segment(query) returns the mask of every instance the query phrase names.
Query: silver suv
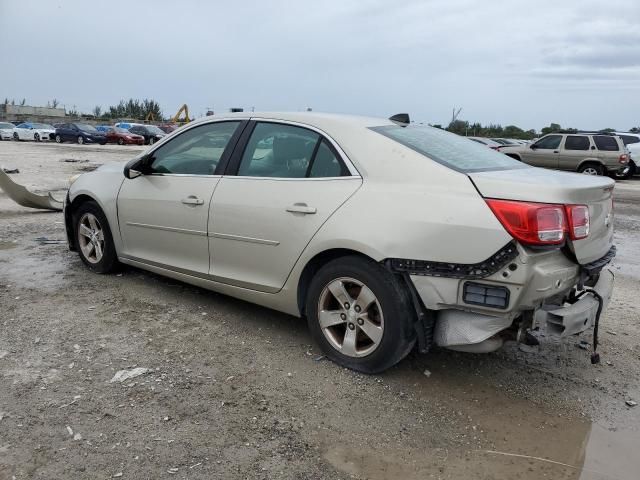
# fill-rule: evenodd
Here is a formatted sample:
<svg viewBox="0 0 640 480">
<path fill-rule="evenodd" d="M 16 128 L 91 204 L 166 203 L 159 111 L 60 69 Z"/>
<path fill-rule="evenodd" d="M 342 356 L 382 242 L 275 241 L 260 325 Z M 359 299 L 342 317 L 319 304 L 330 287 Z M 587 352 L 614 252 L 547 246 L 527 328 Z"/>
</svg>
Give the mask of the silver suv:
<svg viewBox="0 0 640 480">
<path fill-rule="evenodd" d="M 533 166 L 578 172 L 593 175 L 613 175 L 628 170 L 629 154 L 622 140 L 617 135 L 601 134 L 578 134 L 553 133 L 545 136 L 530 145 L 506 147 L 501 147 L 499 151 L 511 157 Z"/>
</svg>

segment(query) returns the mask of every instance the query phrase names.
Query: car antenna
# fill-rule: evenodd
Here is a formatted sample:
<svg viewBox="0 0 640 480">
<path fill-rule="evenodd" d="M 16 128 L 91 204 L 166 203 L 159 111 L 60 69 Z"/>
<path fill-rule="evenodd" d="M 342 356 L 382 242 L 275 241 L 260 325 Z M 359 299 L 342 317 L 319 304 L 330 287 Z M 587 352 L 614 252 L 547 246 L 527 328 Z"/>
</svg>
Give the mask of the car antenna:
<svg viewBox="0 0 640 480">
<path fill-rule="evenodd" d="M 410 118 L 408 113 L 400 113 L 398 114 L 393 115 L 388 119 L 391 121 L 402 127 L 405 127 L 410 124 Z"/>
</svg>

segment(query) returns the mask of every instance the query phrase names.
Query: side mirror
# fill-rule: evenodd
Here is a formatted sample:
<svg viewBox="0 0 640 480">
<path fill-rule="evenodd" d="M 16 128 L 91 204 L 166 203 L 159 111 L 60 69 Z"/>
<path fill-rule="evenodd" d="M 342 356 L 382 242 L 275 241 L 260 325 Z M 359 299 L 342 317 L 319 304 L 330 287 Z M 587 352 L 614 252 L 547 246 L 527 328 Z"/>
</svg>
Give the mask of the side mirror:
<svg viewBox="0 0 640 480">
<path fill-rule="evenodd" d="M 538 148 L 535 144 L 532 144 L 528 147 L 533 150 L 534 150 Z"/>
<path fill-rule="evenodd" d="M 144 174 L 146 168 L 146 164 L 149 160 L 149 156 L 145 155 L 143 156 L 132 160 L 126 164 L 123 171 L 124 175 L 127 179 L 134 179 Z"/>
</svg>

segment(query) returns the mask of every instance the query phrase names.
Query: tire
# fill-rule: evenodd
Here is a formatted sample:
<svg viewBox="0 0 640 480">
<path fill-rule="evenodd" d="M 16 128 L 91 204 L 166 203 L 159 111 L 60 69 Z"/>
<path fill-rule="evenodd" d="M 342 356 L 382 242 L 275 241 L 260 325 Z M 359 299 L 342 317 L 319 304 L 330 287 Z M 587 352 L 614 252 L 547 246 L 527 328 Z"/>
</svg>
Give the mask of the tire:
<svg viewBox="0 0 640 480">
<path fill-rule="evenodd" d="M 603 166 L 597 163 L 585 163 L 579 167 L 578 172 L 589 175 L 596 175 L 600 176 L 604 175 L 605 171 Z"/>
<path fill-rule="evenodd" d="M 13 136 L 14 141 L 20 141 L 19 137 L 17 132 L 15 132 L 14 131 Z"/>
<path fill-rule="evenodd" d="M 91 271 L 101 274 L 108 273 L 116 270 L 119 265 L 111 231 L 106 216 L 95 201 L 88 201 L 81 204 L 73 214 L 74 239 L 80 258 Z"/>
<path fill-rule="evenodd" d="M 41 141 L 40 137 L 38 133 L 35 133 L 34 136 L 34 140 L 35 142 L 39 142 Z"/>
<path fill-rule="evenodd" d="M 81 135 L 77 137 L 77 143 L 80 145 L 84 144 L 84 139 Z"/>
<path fill-rule="evenodd" d="M 148 141 L 148 145 L 153 145 L 155 143 L 155 139 L 152 137 L 150 137 Z"/>
<path fill-rule="evenodd" d="M 328 358 L 340 365 L 360 372 L 371 374 L 383 371 L 396 364 L 407 355 L 415 343 L 415 335 L 411 327 L 416 319 L 409 295 L 397 277 L 375 262 L 354 256 L 346 256 L 331 261 L 321 268 L 311 280 L 306 301 L 306 314 L 311 334 Z M 321 326 L 320 316 L 324 318 L 325 326 Z M 370 299 L 365 303 L 364 298 Z"/>
<path fill-rule="evenodd" d="M 117 143 L 119 144 L 117 145 L 122 145 L 120 146 L 124 145 L 124 140 L 121 138 L 119 138 Z"/>
<path fill-rule="evenodd" d="M 62 142 L 62 138 L 58 133 L 57 135 L 56 133 L 55 138 L 56 143 L 61 144 Z"/>
<path fill-rule="evenodd" d="M 626 173 L 619 173 L 619 171 L 614 172 L 611 176 L 616 180 L 626 180 L 633 177 L 636 171 L 636 167 L 634 162 L 630 161 L 628 165 L 628 168 Z"/>
</svg>

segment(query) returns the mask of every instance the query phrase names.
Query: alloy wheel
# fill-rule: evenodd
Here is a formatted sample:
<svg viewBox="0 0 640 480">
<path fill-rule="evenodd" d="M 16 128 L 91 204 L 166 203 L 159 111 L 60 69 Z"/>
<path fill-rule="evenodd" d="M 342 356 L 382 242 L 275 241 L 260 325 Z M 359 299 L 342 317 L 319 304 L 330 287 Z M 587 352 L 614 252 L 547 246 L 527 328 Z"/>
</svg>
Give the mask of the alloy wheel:
<svg viewBox="0 0 640 480">
<path fill-rule="evenodd" d="M 34 136 L 34 141 L 38 142 L 40 141 L 40 137 L 38 133 L 35 133 Z"/>
<path fill-rule="evenodd" d="M 93 264 L 99 263 L 103 257 L 105 245 L 104 232 L 96 216 L 91 213 L 85 213 L 81 218 L 78 224 L 78 240 L 80 248 L 87 261 Z"/>
<path fill-rule="evenodd" d="M 351 357 L 365 357 L 377 349 L 381 342 L 384 330 L 384 318 L 380 304 L 374 293 L 363 283 L 353 278 L 343 277 L 332 281 L 323 288 L 318 303 L 318 319 L 322 333 L 330 344 L 334 348 L 344 355 Z"/>
<path fill-rule="evenodd" d="M 13 134 L 13 138 L 15 141 L 19 141 L 19 137 L 17 132 L 14 132 Z"/>
<path fill-rule="evenodd" d="M 55 138 L 56 143 L 62 143 L 62 139 L 60 135 L 56 135 Z"/>
<path fill-rule="evenodd" d="M 77 141 L 77 143 L 82 145 L 84 142 L 84 140 L 82 136 L 78 136 Z"/>
<path fill-rule="evenodd" d="M 599 174 L 598 170 L 594 167 L 586 167 L 583 171 L 582 173 L 588 175 L 597 175 Z"/>
</svg>

